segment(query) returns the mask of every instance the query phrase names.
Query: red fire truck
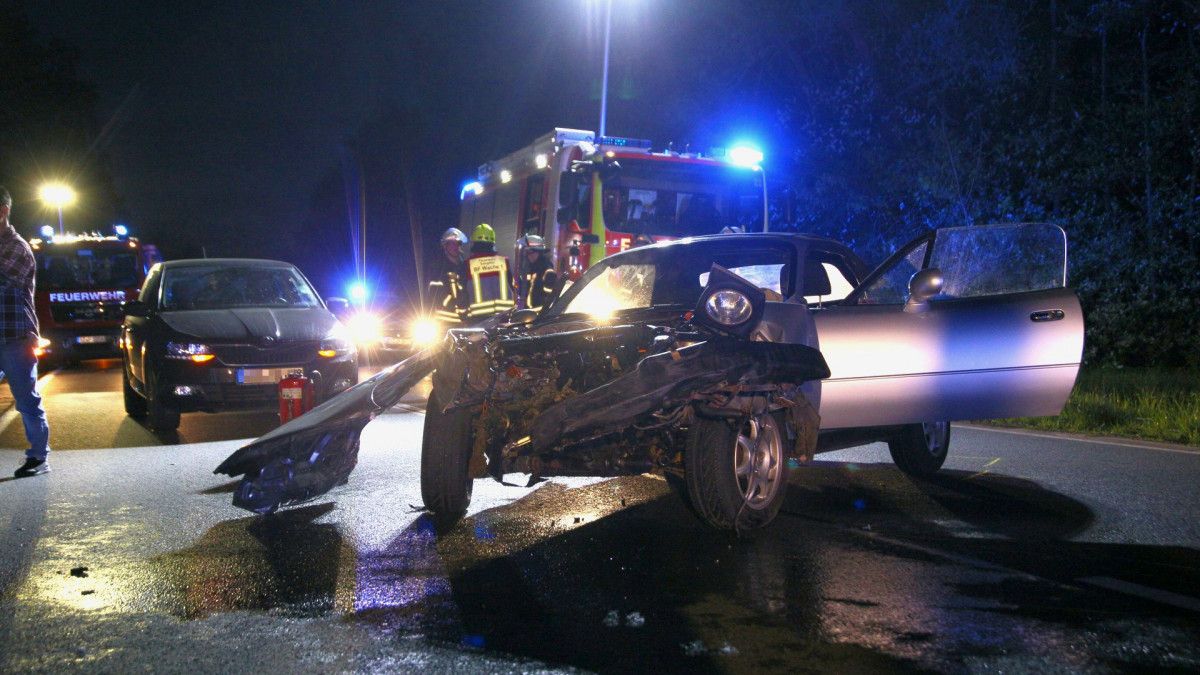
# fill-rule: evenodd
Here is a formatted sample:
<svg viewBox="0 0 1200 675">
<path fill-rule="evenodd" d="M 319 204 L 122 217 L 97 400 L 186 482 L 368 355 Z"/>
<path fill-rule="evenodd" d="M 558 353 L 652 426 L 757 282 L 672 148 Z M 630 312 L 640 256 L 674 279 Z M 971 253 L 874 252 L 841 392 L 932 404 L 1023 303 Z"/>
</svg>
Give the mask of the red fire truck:
<svg viewBox="0 0 1200 675">
<path fill-rule="evenodd" d="M 118 341 L 126 302 L 135 299 L 148 270 L 163 258 L 156 247 L 129 236 L 123 227 L 118 226 L 114 235 L 54 235 L 48 230 L 43 232 L 44 238 L 30 240 L 37 264 L 35 303 L 42 340 L 38 354 L 42 360 L 53 363 L 73 363 L 82 359 L 120 357 Z"/>
<path fill-rule="evenodd" d="M 724 230 L 759 231 L 767 230 L 766 187 L 759 152 L 744 148 L 702 154 L 670 150 L 654 152 L 648 140 L 614 137 L 598 137 L 592 131 L 556 128 L 525 148 L 479 167 L 476 179 L 462 188 L 459 228 L 469 235 L 479 223 L 488 223 L 496 230 L 498 251 L 513 255 L 513 270 L 519 270 L 524 259 L 519 248 L 523 234 L 542 235 L 558 272 L 573 278 L 602 258 L 643 242 L 718 233 Z"/>
</svg>

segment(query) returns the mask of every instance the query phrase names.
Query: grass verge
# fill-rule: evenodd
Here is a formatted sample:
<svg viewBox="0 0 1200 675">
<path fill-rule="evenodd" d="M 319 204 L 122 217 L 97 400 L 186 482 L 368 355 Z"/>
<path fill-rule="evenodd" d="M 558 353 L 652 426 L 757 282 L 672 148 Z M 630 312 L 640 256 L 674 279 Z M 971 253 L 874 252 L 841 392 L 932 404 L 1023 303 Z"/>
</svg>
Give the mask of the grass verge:
<svg viewBox="0 0 1200 675">
<path fill-rule="evenodd" d="M 1146 369 L 1089 367 L 1083 369 L 1061 415 L 1057 417 L 1025 418 L 990 420 L 981 423 L 992 425 L 1123 437 L 1200 446 L 1200 373 L 1189 371 Z"/>
</svg>

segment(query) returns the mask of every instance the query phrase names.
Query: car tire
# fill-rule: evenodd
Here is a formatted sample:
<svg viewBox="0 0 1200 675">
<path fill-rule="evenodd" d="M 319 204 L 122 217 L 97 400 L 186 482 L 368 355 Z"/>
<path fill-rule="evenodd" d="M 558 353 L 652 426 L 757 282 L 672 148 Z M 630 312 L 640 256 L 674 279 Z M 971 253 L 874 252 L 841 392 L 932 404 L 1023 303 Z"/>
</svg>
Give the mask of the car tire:
<svg viewBox="0 0 1200 675">
<path fill-rule="evenodd" d="M 888 441 L 889 450 L 894 462 L 900 470 L 912 476 L 925 478 L 933 475 L 942 467 L 947 457 L 950 440 L 950 421 L 907 425 L 902 432 Z"/>
<path fill-rule="evenodd" d="M 785 498 L 788 479 L 787 453 L 784 427 L 771 413 L 750 418 L 714 419 L 697 415 L 689 430 L 685 459 L 685 480 L 691 505 L 702 520 L 721 530 L 747 531 L 762 528 L 772 521 L 778 513 Z"/>
<path fill-rule="evenodd" d="M 147 406 L 146 399 L 137 393 L 132 387 L 129 380 L 128 372 L 124 371 L 122 376 L 124 401 L 124 410 L 128 416 L 136 418 L 142 418 L 146 416 L 147 412 Z"/>
<path fill-rule="evenodd" d="M 472 421 L 474 416 L 472 408 L 459 408 L 442 412 L 443 405 L 435 388 L 429 398 L 425 418 L 421 457 L 421 492 L 425 507 L 434 514 L 436 519 L 443 524 L 456 522 L 466 511 L 471 499 L 473 482 L 469 474 L 469 462 L 472 449 Z"/>
<path fill-rule="evenodd" d="M 149 397 L 146 403 L 149 427 L 154 431 L 160 433 L 175 431 L 179 427 L 181 419 L 180 411 L 165 404 L 154 386 L 149 386 Z"/>
</svg>

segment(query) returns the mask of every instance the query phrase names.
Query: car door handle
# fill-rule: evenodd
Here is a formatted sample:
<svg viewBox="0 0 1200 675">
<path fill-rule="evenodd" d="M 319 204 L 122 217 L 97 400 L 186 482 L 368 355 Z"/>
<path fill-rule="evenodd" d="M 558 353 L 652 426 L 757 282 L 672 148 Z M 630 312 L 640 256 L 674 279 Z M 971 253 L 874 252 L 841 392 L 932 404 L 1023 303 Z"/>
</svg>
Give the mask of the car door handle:
<svg viewBox="0 0 1200 675">
<path fill-rule="evenodd" d="M 1062 320 L 1065 316 L 1064 311 L 1059 309 L 1053 309 L 1051 310 L 1041 310 L 1035 311 L 1030 314 L 1031 321 L 1036 322 L 1044 322 Z"/>
</svg>

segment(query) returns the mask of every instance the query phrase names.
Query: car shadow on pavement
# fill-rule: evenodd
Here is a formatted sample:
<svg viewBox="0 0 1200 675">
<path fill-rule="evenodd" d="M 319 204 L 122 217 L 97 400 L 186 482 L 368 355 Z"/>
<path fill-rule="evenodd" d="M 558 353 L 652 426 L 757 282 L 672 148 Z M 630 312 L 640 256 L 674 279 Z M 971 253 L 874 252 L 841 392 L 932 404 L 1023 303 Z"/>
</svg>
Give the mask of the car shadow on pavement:
<svg viewBox="0 0 1200 675">
<path fill-rule="evenodd" d="M 272 516 L 255 516 L 221 522 L 209 530 L 189 548 L 155 557 L 153 562 L 160 576 L 168 580 L 175 593 L 174 613 L 186 619 L 198 619 L 213 613 L 246 610 L 275 610 L 286 616 L 318 616 L 333 610 L 338 598 L 339 575 L 353 574 L 354 549 L 341 535 L 336 525 L 313 522 L 333 510 L 335 504 L 330 502 L 285 511 Z"/>
<path fill-rule="evenodd" d="M 892 463 L 853 463 L 814 461 L 792 469 L 792 479 L 784 508 L 787 513 L 852 527 L 885 528 L 893 533 L 920 538 L 970 530 L 982 536 L 1001 536 L 1021 539 L 1061 540 L 1083 531 L 1094 522 L 1094 514 L 1087 506 L 1073 499 L 1043 488 L 1035 482 L 999 474 L 944 470 L 927 479 L 914 478 L 900 471 Z"/>
<path fill-rule="evenodd" d="M 382 636 L 420 637 L 473 652 L 506 655 L 601 672 L 878 672 L 919 672 L 930 664 L 906 657 L 918 643 L 925 650 L 962 650 L 935 658 L 954 663 L 995 649 L 995 635 L 1011 635 L 1018 643 L 1031 621 L 1051 620 L 1092 632 L 1117 617 L 1166 623 L 1181 634 L 1200 634 L 1195 617 L 1137 599 L 1096 592 L 1069 582 L 1077 576 L 1109 574 L 1108 567 L 1162 574 L 1168 564 L 1195 583 L 1195 551 L 1174 547 L 1078 543 L 1069 540 L 1095 522 L 1094 514 L 1083 504 L 1029 481 L 1000 475 L 949 471 L 930 480 L 915 480 L 886 465 L 814 462 L 795 469 L 783 513 L 768 528 L 743 538 L 702 524 L 665 481 L 645 476 L 620 478 L 570 490 L 552 481 L 506 505 L 476 513 L 439 533 L 430 514 L 421 514 L 381 549 L 356 551 L 333 523 L 314 522 L 336 508 L 333 502 L 219 523 L 186 549 L 154 559 L 179 596 L 178 614 L 192 620 L 216 612 L 253 610 L 305 617 L 336 612 Z M 902 621 L 893 626 L 878 612 L 897 598 L 884 595 L 897 585 L 937 585 L 937 595 L 906 597 L 906 612 L 923 606 L 949 623 L 967 614 L 991 626 L 974 644 L 971 633 L 921 633 Z M 878 641 L 833 638 L 826 631 L 833 616 L 840 622 L 885 635 Z M 913 566 L 926 566 L 924 578 L 913 577 Z M 863 573 L 874 575 L 874 586 L 861 583 Z"/>
</svg>

